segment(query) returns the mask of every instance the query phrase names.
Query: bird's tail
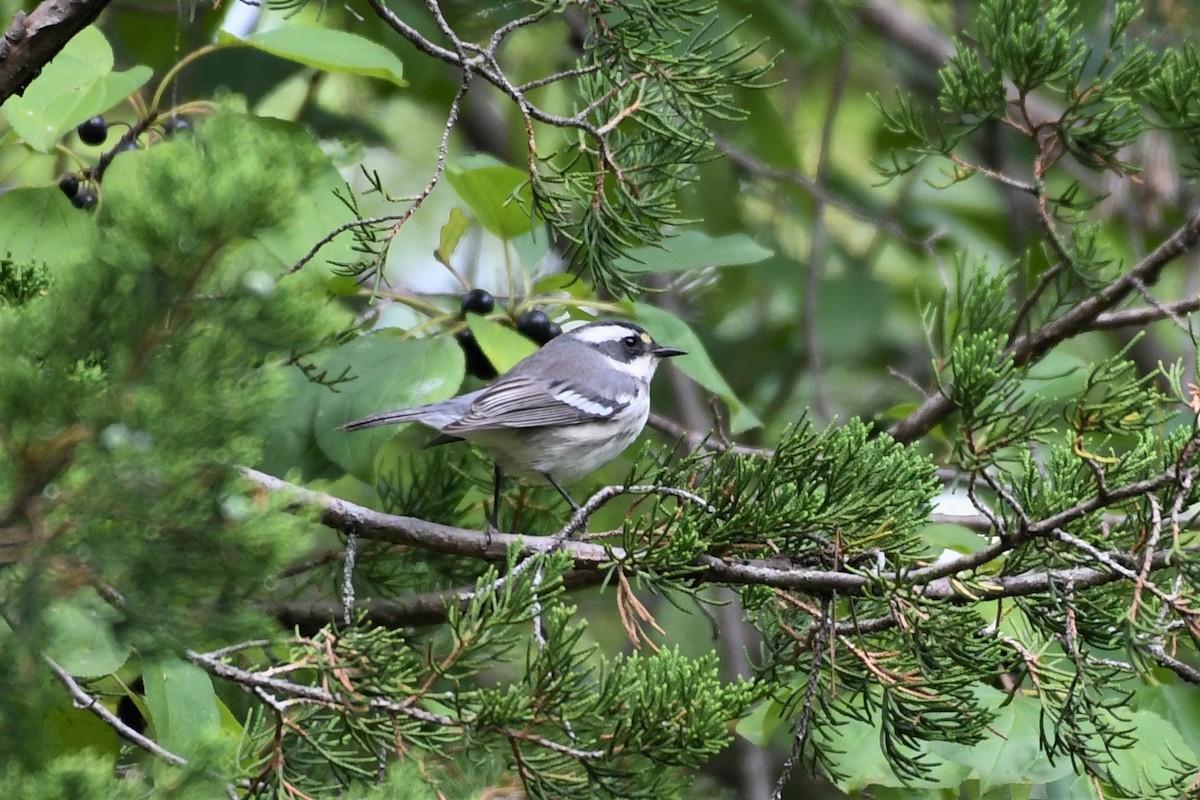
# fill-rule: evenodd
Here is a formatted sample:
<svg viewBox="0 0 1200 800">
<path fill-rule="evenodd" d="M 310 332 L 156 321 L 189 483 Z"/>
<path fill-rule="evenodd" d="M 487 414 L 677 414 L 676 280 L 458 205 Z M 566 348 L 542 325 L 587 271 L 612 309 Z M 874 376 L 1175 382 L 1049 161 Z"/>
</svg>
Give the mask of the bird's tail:
<svg viewBox="0 0 1200 800">
<path fill-rule="evenodd" d="M 374 414 L 339 426 L 338 430 L 353 431 L 385 425 L 417 421 L 423 416 L 424 409 L 416 408 L 412 409 L 402 409 Z"/>
</svg>

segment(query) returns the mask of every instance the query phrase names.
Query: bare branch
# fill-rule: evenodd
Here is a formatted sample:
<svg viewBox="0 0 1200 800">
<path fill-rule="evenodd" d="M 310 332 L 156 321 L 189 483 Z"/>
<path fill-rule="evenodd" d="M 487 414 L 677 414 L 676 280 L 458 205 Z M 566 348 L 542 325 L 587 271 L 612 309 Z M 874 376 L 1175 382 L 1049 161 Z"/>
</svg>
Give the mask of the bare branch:
<svg viewBox="0 0 1200 800">
<path fill-rule="evenodd" d="M 1181 316 L 1200 310 L 1200 297 L 1194 297 L 1169 303 L 1160 303 L 1150 307 L 1109 312 L 1098 315 L 1088 327 L 1089 330 L 1110 330 L 1128 327 L 1140 327 L 1161 320 Z"/>
<path fill-rule="evenodd" d="M 17 12 L 0 42 L 0 104 L 14 94 L 21 95 L 29 84 L 66 44 L 69 40 L 95 20 L 111 0 L 46 0 L 29 13 Z"/>
<path fill-rule="evenodd" d="M 960 581 L 951 581 L 949 577 L 975 570 L 1030 537 L 1054 535 L 1055 529 L 1103 508 L 1173 485 L 1181 479 L 1173 470 L 1168 474 L 1114 488 L 1106 497 L 1089 499 L 1047 518 L 1031 522 L 1020 536 L 1013 536 L 945 564 L 899 573 L 891 578 L 882 573 L 875 576 L 848 572 L 780 567 L 777 560 L 727 560 L 710 555 L 699 556 L 694 564 L 705 569 L 694 576 L 694 580 L 729 585 L 759 585 L 823 595 L 833 592 L 850 596 L 878 590 L 880 582 L 894 581 L 929 599 L 976 601 L 1037 594 L 1070 583 L 1080 590 L 1119 581 L 1125 576 L 1107 566 L 1038 571 L 986 580 L 968 590 Z M 378 512 L 332 496 L 298 487 L 259 471 L 243 468 L 243 475 L 266 490 L 287 494 L 294 498 L 283 507 L 294 512 L 315 508 L 323 525 L 371 539 L 490 561 L 505 560 L 509 547 L 516 545 L 521 557 L 558 550 L 569 553 L 577 570 L 599 572 L 631 556 L 622 548 L 553 537 L 530 537 L 509 533 L 488 533 Z M 1193 551 L 1170 547 L 1153 554 L 1149 561 L 1151 571 L 1171 566 Z M 1123 553 L 1104 553 L 1105 557 L 1125 571 L 1135 571 L 1142 563 Z"/>
<path fill-rule="evenodd" d="M 74 706 L 79 709 L 89 711 L 115 730 L 121 736 L 151 754 L 174 766 L 183 766 L 189 763 L 186 759 L 167 750 L 157 743 L 127 725 L 115 714 L 102 705 L 97 698 L 86 691 L 65 668 L 47 655 L 42 656 L 60 682 L 66 687 L 71 694 Z"/>
</svg>

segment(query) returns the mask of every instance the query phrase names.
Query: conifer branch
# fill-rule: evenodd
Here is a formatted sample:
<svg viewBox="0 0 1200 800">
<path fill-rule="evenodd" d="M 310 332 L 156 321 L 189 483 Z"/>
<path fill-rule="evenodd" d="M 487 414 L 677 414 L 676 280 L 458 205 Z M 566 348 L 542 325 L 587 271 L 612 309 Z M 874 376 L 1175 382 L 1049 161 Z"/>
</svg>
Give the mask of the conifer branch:
<svg viewBox="0 0 1200 800">
<path fill-rule="evenodd" d="M 410 699 L 398 701 L 382 697 L 350 697 L 324 687 L 301 683 L 276 676 L 266 671 L 260 672 L 240 668 L 227 663 L 218 655 L 187 650 L 185 654 L 187 659 L 210 674 L 230 681 L 248 690 L 276 693 L 301 703 L 336 710 L 345 710 L 349 704 L 363 711 L 372 711 L 402 716 L 448 729 L 459 729 L 472 726 L 474 721 L 428 711 L 412 703 Z M 606 754 L 600 750 L 581 750 L 529 732 L 505 726 L 498 731 L 510 740 L 528 742 L 540 747 L 583 761 L 600 759 Z"/>
<path fill-rule="evenodd" d="M 1200 211 L 1195 211 L 1182 226 L 1131 269 L 1079 302 L 1070 309 L 1029 334 L 1017 338 L 1004 351 L 1019 366 L 1036 361 L 1054 346 L 1091 328 L 1101 314 L 1121 302 L 1141 285 L 1154 283 L 1164 268 L 1194 247 L 1200 239 Z M 945 386 L 941 393 L 930 396 L 917 409 L 889 428 L 889 434 L 898 441 L 907 443 L 917 440 L 953 413 L 955 406 L 949 395 L 949 386 Z"/>
</svg>

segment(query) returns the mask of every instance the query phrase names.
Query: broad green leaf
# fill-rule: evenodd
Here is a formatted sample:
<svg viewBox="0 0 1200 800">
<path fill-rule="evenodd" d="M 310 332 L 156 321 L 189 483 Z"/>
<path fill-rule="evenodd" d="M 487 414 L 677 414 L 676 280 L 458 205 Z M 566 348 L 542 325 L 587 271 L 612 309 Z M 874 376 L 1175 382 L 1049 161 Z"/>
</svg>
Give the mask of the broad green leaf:
<svg viewBox="0 0 1200 800">
<path fill-rule="evenodd" d="M 660 344 L 687 350 L 687 355 L 673 358 L 672 362 L 700 385 L 718 396 L 729 407 L 731 432 L 738 433 L 759 426 L 761 422 L 738 398 L 712 362 L 699 339 L 687 324 L 669 312 L 641 303 L 634 303 L 636 317 Z"/>
<path fill-rule="evenodd" d="M 498 373 L 503 374 L 522 360 L 538 350 L 538 345 L 520 333 L 499 323 L 476 314 L 467 314 L 467 322 L 481 349 Z"/>
<path fill-rule="evenodd" d="M 581 280 L 578 275 L 567 272 L 555 272 L 540 278 L 534 282 L 532 294 L 537 295 L 551 294 L 558 292 L 563 292 L 574 298 L 580 298 L 595 297 L 591 289 L 585 281 Z"/>
<path fill-rule="evenodd" d="M 45 618 L 49 633 L 49 642 L 46 648 L 47 654 L 73 675 L 84 677 L 106 675 L 120 668 L 128 658 L 130 648 L 118 644 L 110 625 L 119 616 L 90 589 L 78 593 L 69 600 L 55 601 L 45 611 Z"/>
<path fill-rule="evenodd" d="M 436 252 L 438 258 L 444 263 L 449 263 L 452 256 L 463 236 L 470 227 L 470 218 L 458 207 L 451 209 L 448 220 L 441 228 L 438 248 Z"/>
<path fill-rule="evenodd" d="M 636 248 L 615 262 L 615 266 L 623 271 L 635 273 L 652 273 L 673 272 L 712 267 L 734 266 L 756 263 L 774 254 L 742 233 L 716 237 L 712 237 L 700 231 L 686 230 L 663 241 L 660 246 Z"/>
<path fill-rule="evenodd" d="M 765 748 L 769 747 L 772 737 L 787 721 L 786 717 L 781 716 L 785 706 L 777 700 L 770 698 L 762 701 L 737 723 L 736 732 L 760 748 Z"/>
<path fill-rule="evenodd" d="M 153 70 L 145 66 L 137 66 L 123 72 L 113 72 L 114 59 L 112 49 L 102 33 L 96 27 L 87 27 L 71 39 L 21 95 L 10 96 L 0 110 L 13 128 L 30 147 L 41 152 L 51 153 L 60 140 L 78 124 L 115 106 L 150 79 Z"/>
<path fill-rule="evenodd" d="M 1189 684 L 1164 684 L 1160 683 L 1140 688 L 1133 699 L 1138 709 L 1157 714 L 1168 721 L 1178 730 L 1181 741 L 1189 747 L 1193 758 L 1200 758 L 1200 688 Z"/>
<path fill-rule="evenodd" d="M 1065 778 L 1046 785 L 1045 790 L 1046 800 L 1104 800 L 1103 796 L 1097 794 L 1097 789 L 1090 776 L 1073 774 Z"/>
<path fill-rule="evenodd" d="M 945 550 L 950 550 L 962 554 L 969 554 L 981 550 L 986 544 L 985 538 L 977 533 L 967 528 L 956 524 L 946 523 L 938 523 L 925 526 L 920 530 L 920 535 L 927 545 L 926 553 L 935 557 Z"/>
<path fill-rule="evenodd" d="M 43 730 L 46 749 L 43 754 L 48 762 L 58 756 L 70 756 L 86 749 L 103 755 L 115 762 L 120 753 L 122 740 L 117 736 L 115 730 L 89 711 L 76 708 L 60 684 L 54 696 L 53 704 L 40 715 L 39 722 Z"/>
<path fill-rule="evenodd" d="M 930 765 L 921 778 L 904 780 L 897 776 L 881 750 L 879 723 L 869 724 L 856 719 L 839 719 L 838 724 L 818 727 L 813 731 L 821 747 L 831 754 L 837 754 L 834 758 L 836 771 L 843 776 L 837 783 L 837 787 L 848 794 L 872 787 L 935 788 L 960 786 L 970 773 L 967 767 L 945 762 L 927 753 L 921 753 Z"/>
<path fill-rule="evenodd" d="M 560 253 L 555 249 L 552 254 L 551 238 L 541 226 L 534 226 L 527 231 L 511 239 L 507 242 L 515 256 L 515 263 L 521 266 L 527 275 L 535 275 L 543 273 L 548 269 L 557 269 L 561 261 Z M 571 277 L 578 279 L 578 274 Z"/>
<path fill-rule="evenodd" d="M 1157 789 L 1168 784 L 1172 779 L 1174 770 L 1181 766 L 1191 772 L 1195 772 L 1196 759 L 1176 728 L 1163 718 L 1148 711 L 1136 711 L 1126 718 L 1123 713 L 1120 718 L 1110 716 L 1109 721 L 1119 729 L 1128 730 L 1132 745 L 1127 749 L 1116 750 L 1114 762 L 1108 769 L 1114 783 L 1145 797 L 1157 796 Z M 1095 745 L 1098 749 L 1103 743 L 1097 738 Z"/>
<path fill-rule="evenodd" d="M 397 431 L 393 425 L 352 432 L 339 430 L 338 426 L 375 413 L 447 399 L 455 394 L 464 378 L 464 358 L 458 344 L 448 335 L 418 340 L 400 338 L 397 331 L 389 329 L 358 338 L 316 359 L 320 368 L 333 377 L 348 369 L 354 380 L 336 385 L 337 392 L 326 390 L 318 397 L 313 430 L 318 446 L 328 458 L 354 476 L 373 484 L 375 453 Z"/>
<path fill-rule="evenodd" d="M 200 742 L 218 737 L 222 727 L 220 707 L 208 674 L 192 664 L 170 656 L 143 663 L 143 674 L 146 706 L 150 713 L 150 721 L 153 726 L 155 739 L 168 750 L 184 757 L 192 755 Z"/>
<path fill-rule="evenodd" d="M 73 207 L 64 194 L 55 187 L 17 188 L 0 195 L 0 259 L 9 256 L 18 261 L 41 261 L 53 268 L 59 264 L 76 262 L 89 251 L 94 233 L 93 219 L 89 214 Z"/>
<path fill-rule="evenodd" d="M 1040 750 L 1041 703 L 1033 698 L 1018 695 L 1005 705 L 1008 695 L 995 689 L 979 686 L 974 690 L 983 707 L 992 709 L 996 715 L 989 728 L 994 734 L 973 747 L 944 742 L 931 743 L 930 748 L 934 754 L 951 762 L 971 768 L 985 793 L 996 787 L 1022 783 L 1046 783 L 1071 775 L 1070 759 L 1058 759 L 1052 764 Z"/>
<path fill-rule="evenodd" d="M 1006 795 L 1002 798 L 979 798 L 977 794 L 971 792 L 971 782 L 964 782 L 963 787 L 919 788 L 908 786 L 902 788 L 879 786 L 873 786 L 868 793 L 859 794 L 855 797 L 869 796 L 873 800 L 961 800 L 966 797 L 975 800 L 1020 800 L 1019 797 Z"/>
<path fill-rule="evenodd" d="M 269 427 L 258 467 L 267 473 L 285 478 L 292 469 L 299 469 L 301 482 L 307 482 L 325 475 L 333 466 L 318 447 L 314 434 L 314 421 L 318 398 L 325 393 L 332 393 L 329 388 L 309 381 L 298 368 L 288 366 L 282 378 L 281 400 L 276 414 L 266 421 Z"/>
<path fill-rule="evenodd" d="M 446 165 L 446 179 L 484 228 L 504 240 L 509 240 L 530 230 L 535 222 L 531 190 L 528 184 L 528 175 L 519 169 L 506 165 L 489 155 L 479 154 L 456 159 Z"/>
<path fill-rule="evenodd" d="M 218 42 L 223 45 L 247 45 L 279 57 L 324 71 L 354 74 L 386 80 L 398 86 L 406 86 L 401 61 L 392 51 L 376 42 L 348 32 L 317 26 L 285 25 L 275 29 L 240 38 L 225 32 L 218 35 Z"/>
</svg>

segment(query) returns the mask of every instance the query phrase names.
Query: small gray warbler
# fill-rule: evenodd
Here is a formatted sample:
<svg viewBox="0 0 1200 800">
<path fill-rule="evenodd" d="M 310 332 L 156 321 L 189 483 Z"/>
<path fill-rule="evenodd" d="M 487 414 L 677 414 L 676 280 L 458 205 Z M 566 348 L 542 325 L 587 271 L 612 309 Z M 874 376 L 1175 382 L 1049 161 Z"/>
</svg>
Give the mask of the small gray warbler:
<svg viewBox="0 0 1200 800">
<path fill-rule="evenodd" d="M 645 426 L 650 408 L 649 383 L 662 359 L 686 354 L 682 349 L 660 345 L 638 324 L 619 319 L 587 323 L 558 335 L 485 388 L 447 400 L 375 414 L 340 426 L 347 431 L 415 421 L 440 432 L 427 446 L 465 440 L 479 444 L 495 461 L 494 503 L 489 522 L 495 527 L 502 473 L 529 481 L 551 484 L 574 509 L 580 508 L 561 484 L 574 482 L 615 458 L 635 440 Z"/>
</svg>

